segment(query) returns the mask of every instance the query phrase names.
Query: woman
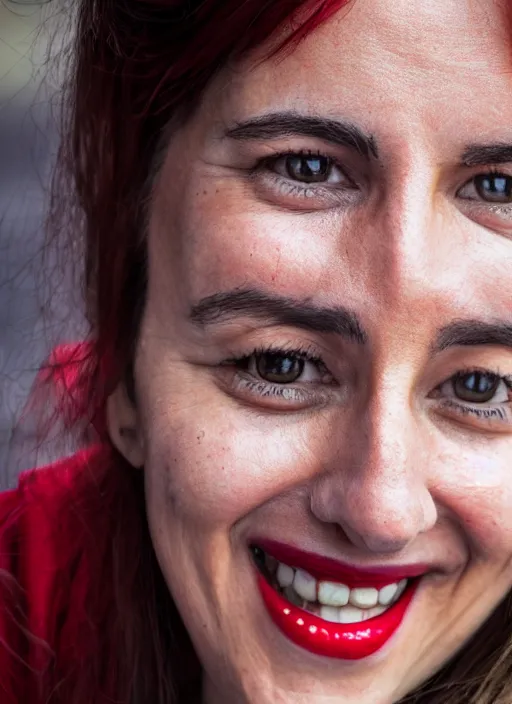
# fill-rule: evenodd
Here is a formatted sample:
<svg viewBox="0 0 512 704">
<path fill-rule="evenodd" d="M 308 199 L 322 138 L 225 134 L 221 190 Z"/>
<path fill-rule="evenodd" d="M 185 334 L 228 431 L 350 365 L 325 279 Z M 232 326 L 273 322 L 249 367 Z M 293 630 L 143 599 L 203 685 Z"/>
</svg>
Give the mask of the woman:
<svg viewBox="0 0 512 704">
<path fill-rule="evenodd" d="M 55 180 L 58 198 L 72 182 L 85 243 L 87 304 L 92 326 L 90 345 L 59 350 L 52 366 L 59 411 L 69 430 L 83 430 L 90 444 L 74 458 L 21 478 L 19 489 L 2 497 L 2 702 L 200 702 L 389 704 L 396 702 L 497 704 L 511 701 L 512 461 L 512 256 L 512 83 L 508 8 L 495 0 L 396 1 L 206 0 L 81 0 L 69 101 L 70 132 L 60 161 L 66 179 Z"/>
</svg>

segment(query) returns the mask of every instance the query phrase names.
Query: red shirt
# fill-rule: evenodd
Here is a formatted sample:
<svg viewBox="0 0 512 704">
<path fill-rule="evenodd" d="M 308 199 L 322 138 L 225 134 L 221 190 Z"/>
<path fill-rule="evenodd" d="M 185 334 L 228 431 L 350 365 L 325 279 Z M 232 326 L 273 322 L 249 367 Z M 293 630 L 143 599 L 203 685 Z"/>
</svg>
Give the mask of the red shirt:
<svg viewBox="0 0 512 704">
<path fill-rule="evenodd" d="M 88 612 L 87 593 L 91 568 L 91 554 L 101 555 L 101 533 L 105 520 L 101 520 L 108 508 L 96 482 L 98 471 L 103 463 L 99 459 L 101 450 L 95 447 L 46 468 L 27 472 L 21 475 L 17 489 L 0 494 L 0 704 L 37 704 L 47 699 L 41 693 L 77 668 L 95 646 L 96 630 Z"/>
</svg>

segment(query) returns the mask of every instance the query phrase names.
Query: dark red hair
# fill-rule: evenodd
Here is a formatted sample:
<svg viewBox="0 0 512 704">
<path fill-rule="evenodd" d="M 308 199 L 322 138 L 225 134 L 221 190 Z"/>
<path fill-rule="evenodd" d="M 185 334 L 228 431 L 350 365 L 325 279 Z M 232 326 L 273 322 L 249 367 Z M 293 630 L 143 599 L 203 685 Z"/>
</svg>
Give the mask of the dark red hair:
<svg viewBox="0 0 512 704">
<path fill-rule="evenodd" d="M 197 103 L 210 80 L 229 61 L 236 60 L 264 43 L 288 22 L 284 38 L 274 51 L 282 51 L 298 42 L 343 5 L 345 0 L 80 0 L 77 32 L 68 87 L 67 139 L 63 146 L 54 203 L 58 212 L 62 213 L 62 193 L 73 182 L 76 208 L 68 210 L 78 215 L 80 232 L 85 251 L 85 290 L 88 315 L 93 332 L 96 369 L 89 368 L 88 415 L 101 413 L 106 398 L 128 368 L 132 358 L 145 295 L 145 250 L 144 233 L 145 215 L 156 151 L 171 121 L 184 120 Z M 77 408 L 77 415 L 83 417 L 84 408 Z M 75 234 L 77 222 L 71 225 Z"/>
<path fill-rule="evenodd" d="M 62 556 L 64 562 L 87 564 L 91 577 L 87 597 L 87 656 L 71 673 L 66 665 L 70 658 L 59 650 L 47 669 L 42 686 L 50 694 L 49 701 L 61 704 L 95 704 L 113 697 L 122 704 L 166 704 L 191 701 L 198 693 L 200 668 L 155 559 L 146 522 L 142 476 L 128 466 L 109 444 L 104 416 L 106 399 L 122 379 L 130 386 L 131 368 L 146 292 L 145 216 L 156 157 L 170 126 L 188 118 L 212 77 L 230 61 L 235 61 L 280 34 L 279 45 L 268 44 L 272 53 L 291 49 L 348 0 L 80 0 L 66 96 L 64 137 L 55 182 L 50 227 L 68 230 L 71 240 L 69 250 L 83 252 L 85 263 L 84 291 L 91 332 L 88 344 L 63 347 L 54 354 L 40 381 L 52 381 L 60 420 L 68 431 L 79 428 L 81 438 L 90 440 L 90 425 L 103 446 L 95 458 L 96 485 L 83 484 L 81 506 L 96 506 L 67 529 L 83 535 L 82 555 Z M 91 521 L 104 537 L 103 545 L 94 544 L 85 526 Z"/>
<path fill-rule="evenodd" d="M 85 256 L 85 296 L 91 329 L 89 344 L 63 350 L 65 358 L 51 360 L 59 387 L 59 409 L 67 428 L 92 424 L 102 444 L 100 475 L 92 489 L 84 485 L 83 492 L 95 491 L 97 510 L 75 519 L 84 527 L 91 520 L 104 536 L 103 545 L 93 544 L 85 528 L 82 555 L 63 556 L 63 560 L 85 560 L 92 578 L 87 597 L 88 626 L 91 646 L 79 668 L 67 669 L 57 653 L 44 682 L 49 701 L 61 704 L 90 704 L 108 700 L 106 691 L 120 704 L 164 704 L 193 701 L 200 678 L 200 668 L 158 567 L 146 523 L 142 476 L 126 465 L 109 444 L 104 419 L 106 399 L 122 379 L 130 384 L 131 368 L 146 291 L 145 219 L 156 156 L 170 123 L 187 120 L 211 79 L 229 61 L 235 61 L 268 41 L 279 31 L 280 42 L 271 52 L 292 47 L 349 0 L 76 0 L 78 15 L 67 90 L 64 137 L 54 189 L 51 226 L 67 229 L 74 247 Z M 465 652 L 438 676 L 439 693 L 429 685 L 413 699 L 418 702 L 468 702 L 497 660 L 494 650 L 503 655 L 511 626 L 508 611 L 501 610 L 491 619 Z"/>
</svg>

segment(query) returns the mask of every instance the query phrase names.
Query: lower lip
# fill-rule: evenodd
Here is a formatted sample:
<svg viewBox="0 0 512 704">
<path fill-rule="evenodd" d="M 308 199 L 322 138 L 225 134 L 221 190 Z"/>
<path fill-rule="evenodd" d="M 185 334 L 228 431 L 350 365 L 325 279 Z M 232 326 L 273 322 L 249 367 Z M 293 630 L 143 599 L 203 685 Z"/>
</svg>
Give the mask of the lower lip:
<svg viewBox="0 0 512 704">
<path fill-rule="evenodd" d="M 363 622 L 352 624 L 340 624 L 328 622 L 286 601 L 276 590 L 271 587 L 262 575 L 258 573 L 258 584 L 263 600 L 274 623 L 293 643 L 317 655 L 346 660 L 360 660 L 374 654 L 388 642 L 400 626 L 416 591 L 418 584 L 416 580 L 408 586 L 398 601 L 382 615 Z"/>
</svg>

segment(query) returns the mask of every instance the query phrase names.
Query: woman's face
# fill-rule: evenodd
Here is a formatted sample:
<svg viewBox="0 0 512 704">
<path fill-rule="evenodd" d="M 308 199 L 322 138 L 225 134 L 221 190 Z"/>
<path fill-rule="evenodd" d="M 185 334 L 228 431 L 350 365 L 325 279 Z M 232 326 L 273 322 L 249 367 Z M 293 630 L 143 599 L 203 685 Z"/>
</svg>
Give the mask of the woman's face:
<svg viewBox="0 0 512 704">
<path fill-rule="evenodd" d="M 488 617 L 512 586 L 512 67 L 506 13 L 493 0 L 359 0 L 339 13 L 284 58 L 226 68 L 212 84 L 196 114 L 172 138 L 155 186 L 148 231 L 149 289 L 136 362 L 137 406 L 151 531 L 160 565 L 205 669 L 204 702 L 384 704 L 394 702 L 440 668 Z"/>
</svg>

